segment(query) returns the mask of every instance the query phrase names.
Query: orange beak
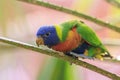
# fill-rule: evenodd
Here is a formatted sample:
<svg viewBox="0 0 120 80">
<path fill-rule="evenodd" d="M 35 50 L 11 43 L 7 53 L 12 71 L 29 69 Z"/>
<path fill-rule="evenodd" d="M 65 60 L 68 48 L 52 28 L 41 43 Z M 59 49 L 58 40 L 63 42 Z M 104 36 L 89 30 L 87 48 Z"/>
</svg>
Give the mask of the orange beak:
<svg viewBox="0 0 120 80">
<path fill-rule="evenodd" d="M 44 45 L 44 40 L 40 37 L 36 39 L 36 43 L 39 48 L 39 45 Z"/>
</svg>

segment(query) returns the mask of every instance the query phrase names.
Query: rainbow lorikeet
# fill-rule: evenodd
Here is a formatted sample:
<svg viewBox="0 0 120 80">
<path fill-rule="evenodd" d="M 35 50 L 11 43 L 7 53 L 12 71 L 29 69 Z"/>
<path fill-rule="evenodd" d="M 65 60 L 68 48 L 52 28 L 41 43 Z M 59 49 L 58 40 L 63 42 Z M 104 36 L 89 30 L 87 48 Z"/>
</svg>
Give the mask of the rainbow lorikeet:
<svg viewBox="0 0 120 80">
<path fill-rule="evenodd" d="M 65 22 L 59 25 L 45 26 L 40 27 L 36 35 L 37 36 L 36 43 L 38 46 L 41 45 L 45 45 L 49 47 L 50 48 L 54 49 L 54 50 L 62 52 L 67 55 L 72 56 L 86 58 L 97 58 L 101 60 L 102 60 L 106 57 L 112 58 L 112 57 L 108 51 L 105 47 L 101 42 L 93 30 L 87 26 L 84 22 L 75 20 L 70 21 L 66 22 Z"/>
</svg>

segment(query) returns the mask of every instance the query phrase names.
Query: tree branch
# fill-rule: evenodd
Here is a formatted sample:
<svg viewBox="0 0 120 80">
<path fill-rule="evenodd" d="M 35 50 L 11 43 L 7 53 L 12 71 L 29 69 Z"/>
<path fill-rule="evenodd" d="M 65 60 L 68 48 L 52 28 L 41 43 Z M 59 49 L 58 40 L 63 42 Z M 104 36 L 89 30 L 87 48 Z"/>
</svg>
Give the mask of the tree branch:
<svg viewBox="0 0 120 80">
<path fill-rule="evenodd" d="M 120 2 L 119 2 L 116 0 L 106 0 L 107 2 L 118 8 L 120 8 Z"/>
<path fill-rule="evenodd" d="M 103 22 L 103 21 L 93 17 L 87 15 L 73 10 L 71 10 L 67 8 L 65 8 L 61 6 L 59 6 L 46 2 L 36 0 L 36 3 L 35 0 L 33 1 L 23 0 L 19 0 L 17 1 L 21 1 L 33 4 L 38 5 L 52 9 L 66 13 L 79 17 L 90 21 L 95 23 L 104 27 L 106 27 L 120 33 L 120 27 L 113 25 L 112 24 Z"/>
<path fill-rule="evenodd" d="M 36 47 L 36 46 L 21 42 L 10 39 L 4 38 L 5 37 L 0 37 L 0 42 L 6 43 L 12 45 L 26 49 L 30 50 L 44 54 L 59 58 L 63 60 L 67 61 L 71 63 L 74 63 L 75 64 L 83 67 L 91 70 L 101 74 L 107 77 L 112 79 L 113 80 L 120 80 L 120 77 L 115 74 L 109 72 L 97 67 L 93 65 L 88 63 L 81 60 L 78 60 L 71 57 L 65 55 L 63 56 L 62 57 L 61 52 L 58 52 L 48 48 L 44 46 Z"/>
</svg>

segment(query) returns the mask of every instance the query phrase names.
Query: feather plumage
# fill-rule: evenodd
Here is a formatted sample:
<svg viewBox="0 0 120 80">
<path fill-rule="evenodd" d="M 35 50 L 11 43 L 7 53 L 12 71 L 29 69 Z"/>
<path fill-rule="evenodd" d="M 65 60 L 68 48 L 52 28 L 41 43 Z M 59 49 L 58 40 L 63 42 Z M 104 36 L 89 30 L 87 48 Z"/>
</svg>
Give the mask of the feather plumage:
<svg viewBox="0 0 120 80">
<path fill-rule="evenodd" d="M 81 41 L 82 41 L 82 39 L 79 35 L 76 30 L 76 28 L 74 28 L 69 31 L 68 32 L 66 39 L 64 42 L 61 42 L 56 45 L 51 47 L 52 48 L 55 50 L 63 52 L 69 52 L 74 49 L 78 47 L 79 46 Z"/>
<path fill-rule="evenodd" d="M 48 26 L 44 26 L 44 28 L 40 28 L 37 33 L 37 37 L 39 38 L 39 36 L 43 38 L 44 43 L 46 45 L 49 47 L 50 47 L 55 50 L 63 52 L 67 54 L 70 54 L 70 52 L 73 52 L 79 55 L 83 54 L 81 55 L 90 57 L 94 58 L 93 57 L 97 58 L 101 60 L 103 60 L 103 57 L 108 57 L 112 58 L 112 57 L 109 53 L 108 51 L 97 36 L 94 31 L 85 24 L 83 22 L 75 20 L 71 21 L 65 22 L 59 25 Z M 40 41 L 40 43 L 43 43 L 43 42 Z M 39 40 L 36 41 L 39 42 Z M 75 56 L 78 57 L 80 56 Z M 49 36 L 48 34 L 49 32 Z M 45 34 L 45 38 L 44 36 Z"/>
</svg>

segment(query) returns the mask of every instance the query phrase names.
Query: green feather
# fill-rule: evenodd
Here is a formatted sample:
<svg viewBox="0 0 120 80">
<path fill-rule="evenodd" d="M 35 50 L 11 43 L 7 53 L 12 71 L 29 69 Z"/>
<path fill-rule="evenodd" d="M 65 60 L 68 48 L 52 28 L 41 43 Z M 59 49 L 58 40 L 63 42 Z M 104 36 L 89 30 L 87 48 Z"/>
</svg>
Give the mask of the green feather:
<svg viewBox="0 0 120 80">
<path fill-rule="evenodd" d="M 69 31 L 77 24 L 77 20 L 72 20 L 74 21 L 65 22 L 59 25 L 62 27 L 62 41 L 65 41 L 67 37 Z"/>
<path fill-rule="evenodd" d="M 69 21 L 61 24 L 62 30 L 62 36 L 63 42 L 66 38 L 68 33 L 73 27 L 77 27 L 77 31 L 83 39 L 91 45 L 95 47 L 105 48 L 95 33 L 92 29 L 82 22 L 75 20 L 71 20 L 73 21 Z"/>
<path fill-rule="evenodd" d="M 95 32 L 89 27 L 85 24 L 80 22 L 79 22 L 76 24 L 77 28 L 77 32 L 81 35 L 83 39 L 91 45 L 95 47 L 99 47 L 102 51 L 103 52 L 109 52 L 107 50 L 100 40 L 97 36 Z"/>
<path fill-rule="evenodd" d="M 75 25 L 77 26 L 77 31 L 82 37 L 82 38 L 90 44 L 94 46 L 98 46 L 97 47 L 103 44 L 101 42 L 93 30 L 83 23 L 79 22 Z"/>
<path fill-rule="evenodd" d="M 95 51 L 96 49 L 96 51 L 92 52 L 90 51 L 94 51 L 90 49 L 91 50 L 87 52 L 89 52 L 89 55 L 93 56 L 94 54 L 94 56 L 99 54 L 100 55 L 103 53 L 107 52 L 109 54 L 106 54 L 110 56 L 109 52 L 108 51 L 105 47 L 101 42 L 99 38 L 97 36 L 95 32 L 89 27 L 85 24 L 83 24 L 85 23 L 80 21 L 74 20 L 71 21 L 65 22 L 59 25 L 62 27 L 62 41 L 65 41 L 69 31 L 74 27 L 78 28 L 77 29 L 77 31 L 83 39 L 91 45 L 91 49 L 93 47 Z M 97 50 L 97 48 L 100 48 L 100 53 L 93 53 L 97 51 Z"/>
<path fill-rule="evenodd" d="M 62 27 L 62 40 L 64 41 L 65 40 L 67 36 L 69 31 L 74 27 L 77 27 L 77 31 L 82 37 L 82 38 L 90 44 L 94 46 L 98 46 L 97 47 L 103 44 L 101 42 L 99 39 L 96 35 L 94 31 L 82 22 L 76 20 L 72 20 L 72 21 L 65 22 L 59 25 Z"/>
</svg>

